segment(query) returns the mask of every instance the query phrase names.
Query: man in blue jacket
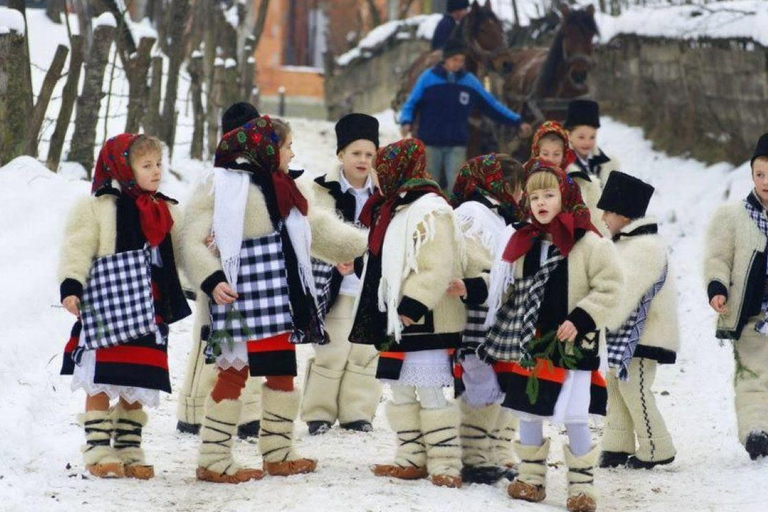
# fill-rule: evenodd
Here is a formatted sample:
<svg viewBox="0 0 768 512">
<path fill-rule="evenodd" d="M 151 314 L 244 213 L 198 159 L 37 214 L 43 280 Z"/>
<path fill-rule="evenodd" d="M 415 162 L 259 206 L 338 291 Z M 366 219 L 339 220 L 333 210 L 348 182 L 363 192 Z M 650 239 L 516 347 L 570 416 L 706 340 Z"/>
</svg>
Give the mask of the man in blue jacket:
<svg viewBox="0 0 768 512">
<path fill-rule="evenodd" d="M 433 35 L 431 46 L 432 50 L 439 50 L 443 48 L 449 40 L 454 30 L 469 11 L 469 0 L 448 0 L 445 14 L 437 26 Z"/>
<path fill-rule="evenodd" d="M 447 43 L 443 50 L 443 61 L 422 73 L 405 103 L 400 114 L 401 134 L 405 137 L 411 135 L 411 126 L 418 112 L 419 118 L 418 131 L 415 135 L 424 142 L 427 152 L 427 168 L 445 190 L 452 187 L 455 173 L 466 160 L 466 148 L 469 135 L 469 116 L 476 107 L 485 115 L 498 122 L 519 126 L 521 137 L 530 137 L 531 125 L 522 122 L 521 117 L 506 107 L 484 88 L 476 76 L 464 70 L 466 50 L 461 41 L 454 38 Z"/>
</svg>

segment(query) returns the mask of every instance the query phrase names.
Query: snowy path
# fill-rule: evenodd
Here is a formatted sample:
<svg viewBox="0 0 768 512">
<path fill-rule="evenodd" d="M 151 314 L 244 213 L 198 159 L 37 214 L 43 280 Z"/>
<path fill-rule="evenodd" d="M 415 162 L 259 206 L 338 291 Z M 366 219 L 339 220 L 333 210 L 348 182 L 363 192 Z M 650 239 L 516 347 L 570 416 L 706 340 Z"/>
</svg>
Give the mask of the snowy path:
<svg viewBox="0 0 768 512">
<path fill-rule="evenodd" d="M 65 215 L 76 197 L 88 193 L 88 184 L 51 174 L 30 159 L 20 159 L 0 170 L 0 267 L 2 326 L 0 333 L 0 386 L 3 406 L 0 445 L 0 510 L 113 510 L 122 502 L 142 510 L 361 510 L 565 510 L 565 473 L 559 446 L 565 438 L 560 432 L 549 432 L 556 440 L 547 499 L 543 506 L 514 503 L 506 497 L 504 484 L 493 487 L 469 486 L 459 491 L 436 488 L 427 482 L 395 482 L 374 478 L 366 466 L 390 459 L 394 444 L 380 408 L 372 435 L 356 435 L 336 430 L 325 436 L 310 439 L 303 424 L 298 429 L 300 451 L 321 461 L 317 474 L 282 479 L 272 478 L 239 486 L 217 486 L 194 481 L 197 438 L 175 433 L 175 396 L 164 396 L 159 410 L 151 412 L 145 440 L 149 460 L 156 465 L 157 477 L 151 481 L 99 481 L 83 477 L 79 450 L 83 433 L 74 423 L 84 398 L 69 391 L 69 380 L 58 376 L 62 347 L 72 319 L 57 305 L 56 265 Z M 732 401 L 732 358 L 730 348 L 716 343 L 700 275 L 700 253 L 709 212 L 730 192 L 731 197 L 744 197 L 750 182 L 746 165 L 731 173 L 728 165 L 708 167 L 693 161 L 667 157 L 652 150 L 640 131 L 605 119 L 600 142 L 608 154 L 619 156 L 624 168 L 650 181 L 658 188 L 650 209 L 662 222 L 662 233 L 672 244 L 672 258 L 679 291 L 683 345 L 677 365 L 660 369 L 656 395 L 679 450 L 675 464 L 652 471 L 599 470 L 596 477 L 603 495 L 600 510 L 717 511 L 760 511 L 768 509 L 768 460 L 752 464 L 737 441 Z M 332 124 L 294 120 L 297 162 L 316 172 L 334 164 Z M 173 385 L 179 388 L 190 341 L 191 320 L 173 328 L 170 353 Z M 235 452 L 245 462 L 261 464 L 255 445 L 238 441 Z M 171 179 L 164 188 L 184 200 L 189 185 Z M 384 122 L 386 141 L 395 137 L 391 122 Z M 303 364 L 312 349 L 300 347 L 300 358 Z M 177 162 L 175 168 L 183 172 L 187 166 Z"/>
</svg>

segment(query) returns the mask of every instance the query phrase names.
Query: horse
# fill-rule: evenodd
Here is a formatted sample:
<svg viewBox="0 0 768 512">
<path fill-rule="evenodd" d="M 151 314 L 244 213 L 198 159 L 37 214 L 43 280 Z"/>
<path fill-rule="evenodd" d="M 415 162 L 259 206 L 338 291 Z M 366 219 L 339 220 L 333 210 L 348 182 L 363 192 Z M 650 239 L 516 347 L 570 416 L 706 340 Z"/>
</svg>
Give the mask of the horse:
<svg viewBox="0 0 768 512">
<path fill-rule="evenodd" d="M 594 41 L 599 32 L 594 17 L 595 10 L 592 5 L 582 10 L 573 10 L 563 4 L 560 8 L 561 21 L 549 49 L 537 47 L 514 49 L 508 53 L 513 70 L 504 77 L 502 97 L 505 104 L 511 109 L 521 114 L 523 119 L 534 124 L 539 124 L 547 119 L 564 120 L 568 101 L 589 96 L 589 73 L 595 64 L 593 56 Z M 515 139 L 505 127 L 490 126 L 484 125 L 484 137 L 495 137 L 502 149 L 512 152 L 517 156 L 524 159 L 529 155 L 530 141 Z"/>
<path fill-rule="evenodd" d="M 512 70 L 507 40 L 502 22 L 495 14 L 489 1 L 482 5 L 474 0 L 468 13 L 454 31 L 451 37 L 458 37 L 463 41 L 468 50 L 466 62 L 466 69 L 481 78 L 490 71 L 502 75 Z M 440 62 L 442 58 L 442 51 L 427 50 L 418 57 L 405 72 L 399 88 L 391 104 L 394 111 L 398 111 L 406 101 L 417 79 L 424 71 Z"/>
</svg>

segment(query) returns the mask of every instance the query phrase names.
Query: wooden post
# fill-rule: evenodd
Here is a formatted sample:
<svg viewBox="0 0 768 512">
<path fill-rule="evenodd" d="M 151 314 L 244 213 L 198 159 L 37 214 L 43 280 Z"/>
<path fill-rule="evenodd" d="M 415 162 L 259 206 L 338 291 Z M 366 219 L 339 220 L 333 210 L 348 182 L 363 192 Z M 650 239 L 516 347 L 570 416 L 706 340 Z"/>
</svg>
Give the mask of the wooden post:
<svg viewBox="0 0 768 512">
<path fill-rule="evenodd" d="M 0 166 L 4 165 L 14 158 L 22 153 L 24 132 L 27 119 L 22 96 L 25 95 L 23 75 L 18 71 L 23 64 L 23 49 L 26 43 L 24 34 L 13 31 L 0 35 L 0 120 Z"/>
<path fill-rule="evenodd" d="M 88 59 L 82 93 L 78 98 L 76 115 L 75 128 L 68 160 L 77 162 L 83 165 L 90 178 L 94 161 L 94 148 L 96 144 L 96 130 L 101 103 L 104 94 L 102 90 L 106 65 L 115 34 L 115 26 L 101 25 L 94 30 L 92 48 Z"/>
<path fill-rule="evenodd" d="M 208 152 L 209 156 L 214 156 L 219 140 L 218 132 L 219 134 L 221 101 L 222 78 L 224 74 L 224 63 L 221 59 L 217 59 L 214 63 L 213 82 L 213 87 L 208 91 L 207 126 Z"/>
<path fill-rule="evenodd" d="M 194 123 L 192 139 L 190 151 L 190 157 L 196 159 L 201 160 L 203 156 L 205 121 L 205 113 L 202 100 L 203 80 L 203 54 L 198 51 L 194 51 L 191 57 L 187 69 L 190 76 L 191 84 L 191 95 Z"/>
<path fill-rule="evenodd" d="M 52 62 L 46 74 L 35 106 L 31 117 L 28 121 L 25 134 L 26 147 L 25 154 L 35 157 L 38 157 L 38 143 L 40 130 L 54 89 L 61 75 L 69 50 L 65 45 L 58 45 Z"/>
<path fill-rule="evenodd" d="M 78 92 L 79 83 L 84 56 L 84 38 L 80 35 L 73 35 L 70 42 L 71 46 L 70 59 L 66 82 L 62 92 L 62 100 L 54 131 L 50 142 L 46 166 L 55 173 L 58 168 L 64 143 L 69 126 Z"/>
</svg>

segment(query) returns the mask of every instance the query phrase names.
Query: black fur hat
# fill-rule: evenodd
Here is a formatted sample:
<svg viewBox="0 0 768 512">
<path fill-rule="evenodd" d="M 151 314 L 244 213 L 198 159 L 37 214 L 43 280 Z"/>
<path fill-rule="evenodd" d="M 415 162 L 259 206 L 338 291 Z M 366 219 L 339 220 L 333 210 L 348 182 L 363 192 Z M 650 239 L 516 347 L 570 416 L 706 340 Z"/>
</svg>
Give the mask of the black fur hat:
<svg viewBox="0 0 768 512">
<path fill-rule="evenodd" d="M 230 106 L 223 114 L 221 123 L 222 127 L 222 134 L 225 134 L 239 127 L 256 118 L 260 117 L 260 114 L 254 105 L 246 102 L 239 102 Z"/>
<path fill-rule="evenodd" d="M 570 129 L 576 126 L 583 125 L 599 128 L 600 126 L 599 106 L 597 102 L 589 100 L 574 100 L 569 103 L 566 119 L 564 123 L 565 128 Z"/>
<path fill-rule="evenodd" d="M 377 151 L 379 147 L 379 123 L 377 119 L 371 116 L 360 113 L 351 113 L 343 117 L 336 123 L 335 128 L 337 139 L 337 154 L 351 143 L 357 140 L 369 140 L 375 144 Z"/>
<path fill-rule="evenodd" d="M 764 133 L 759 139 L 755 148 L 755 150 L 750 163 L 751 167 L 753 165 L 755 160 L 760 157 L 768 157 L 768 133 Z"/>
<path fill-rule="evenodd" d="M 443 49 L 443 58 L 444 60 L 455 55 L 462 54 L 466 55 L 468 50 L 464 43 L 459 38 L 455 37 L 451 37 L 446 43 Z"/>
<path fill-rule="evenodd" d="M 470 7 L 469 0 L 448 0 L 446 8 L 446 12 L 449 13 L 454 11 L 466 9 Z"/>
<path fill-rule="evenodd" d="M 619 171 L 612 171 L 608 178 L 597 206 L 600 210 L 616 213 L 632 219 L 644 217 L 655 188 L 639 179 Z"/>
</svg>

